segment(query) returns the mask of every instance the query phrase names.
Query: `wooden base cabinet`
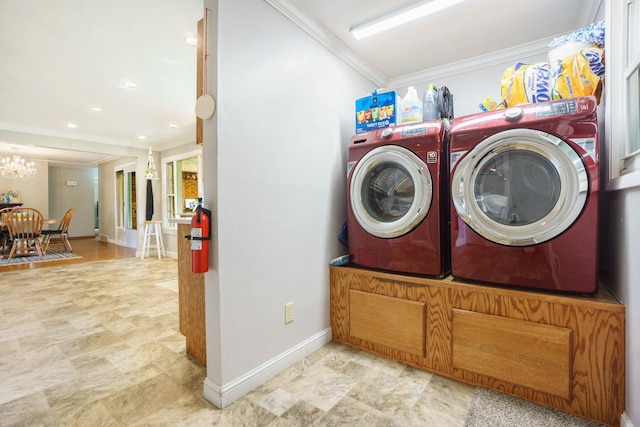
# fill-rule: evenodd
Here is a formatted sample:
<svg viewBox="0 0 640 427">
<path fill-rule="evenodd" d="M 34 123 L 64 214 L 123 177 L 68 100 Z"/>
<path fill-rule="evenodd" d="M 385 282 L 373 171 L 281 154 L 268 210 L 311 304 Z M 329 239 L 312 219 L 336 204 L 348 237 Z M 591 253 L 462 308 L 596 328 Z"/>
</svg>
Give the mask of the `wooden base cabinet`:
<svg viewBox="0 0 640 427">
<path fill-rule="evenodd" d="M 179 318 L 179 330 L 186 338 L 186 353 L 201 364 L 206 365 L 206 338 L 205 315 L 204 274 L 191 273 L 191 242 L 183 237 L 191 233 L 191 225 L 186 223 L 177 223 L 178 280 Z"/>
<path fill-rule="evenodd" d="M 429 371 L 468 383 L 493 389 L 602 423 L 617 427 L 624 408 L 624 344 L 625 308 L 604 291 L 592 296 L 577 296 L 480 285 L 445 279 L 441 280 L 387 273 L 347 266 L 330 266 L 330 307 L 333 339 Z"/>
</svg>

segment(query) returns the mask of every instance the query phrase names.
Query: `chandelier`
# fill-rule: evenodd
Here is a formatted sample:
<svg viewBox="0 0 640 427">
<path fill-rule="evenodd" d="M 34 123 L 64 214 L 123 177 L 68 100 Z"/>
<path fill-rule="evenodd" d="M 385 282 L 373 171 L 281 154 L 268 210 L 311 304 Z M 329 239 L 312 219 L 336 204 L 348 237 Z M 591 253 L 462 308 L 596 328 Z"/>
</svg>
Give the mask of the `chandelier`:
<svg viewBox="0 0 640 427">
<path fill-rule="evenodd" d="M 3 158 L 0 163 L 0 175 L 4 177 L 13 179 L 20 178 L 31 178 L 35 176 L 36 172 L 34 161 L 26 161 L 18 155 L 14 155 L 10 157 Z M 15 148 L 14 151 L 18 151 Z"/>
<path fill-rule="evenodd" d="M 149 150 L 147 161 L 147 165 L 145 169 L 145 179 L 150 180 L 157 180 L 159 179 L 152 152 L 150 147 Z"/>
</svg>

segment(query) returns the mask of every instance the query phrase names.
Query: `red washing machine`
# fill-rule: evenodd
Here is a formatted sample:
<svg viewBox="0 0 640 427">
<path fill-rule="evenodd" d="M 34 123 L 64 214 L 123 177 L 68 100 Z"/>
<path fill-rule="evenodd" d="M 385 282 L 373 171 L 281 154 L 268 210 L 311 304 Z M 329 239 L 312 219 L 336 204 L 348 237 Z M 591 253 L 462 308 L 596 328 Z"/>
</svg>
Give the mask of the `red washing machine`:
<svg viewBox="0 0 640 427">
<path fill-rule="evenodd" d="M 519 106 L 503 110 L 466 116 L 454 120 L 451 125 L 450 155 L 451 175 L 451 241 L 452 275 L 457 278 L 503 285 L 581 293 L 595 293 L 598 286 L 598 211 L 599 177 L 597 107 L 595 97 L 584 97 Z"/>
<path fill-rule="evenodd" d="M 427 121 L 382 129 L 355 135 L 350 141 L 348 151 L 348 179 L 347 198 L 348 244 L 351 261 L 359 266 L 395 272 L 442 277 L 450 272 L 450 260 L 448 247 L 449 235 L 449 211 L 447 163 L 445 146 L 448 138 L 448 130 L 441 121 Z"/>
</svg>

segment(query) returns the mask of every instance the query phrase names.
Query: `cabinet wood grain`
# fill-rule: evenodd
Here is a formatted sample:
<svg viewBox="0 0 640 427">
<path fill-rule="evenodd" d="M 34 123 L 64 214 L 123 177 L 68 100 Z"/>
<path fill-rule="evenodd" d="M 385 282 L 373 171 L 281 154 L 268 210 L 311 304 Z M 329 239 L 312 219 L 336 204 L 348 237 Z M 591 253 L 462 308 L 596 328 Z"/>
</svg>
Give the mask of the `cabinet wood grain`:
<svg viewBox="0 0 640 427">
<path fill-rule="evenodd" d="M 568 399 L 570 398 L 570 377 L 571 329 L 527 321 L 513 319 L 506 317 L 483 314 L 465 310 L 453 309 L 453 368 L 475 372 L 494 378 L 529 387 Z"/>
<path fill-rule="evenodd" d="M 625 307 L 603 290 L 593 296 L 571 295 L 474 284 L 446 278 L 436 279 L 388 273 L 348 266 L 330 266 L 330 310 L 333 339 L 429 371 L 472 384 L 487 387 L 612 426 L 618 426 L 624 407 L 624 341 Z M 421 315 L 414 311 L 420 306 L 424 311 L 424 354 L 414 350 L 420 348 L 415 337 L 389 336 L 398 325 L 392 323 L 380 334 L 366 328 L 366 318 L 375 311 L 380 312 L 380 304 L 400 300 L 399 307 L 407 307 L 407 300 L 420 303 L 407 311 L 412 322 Z M 354 313 L 358 330 L 354 335 L 352 330 Z"/>
<path fill-rule="evenodd" d="M 191 268 L 191 250 L 190 241 L 183 237 L 190 234 L 190 224 L 177 224 L 178 273 L 179 323 L 180 332 L 186 337 L 186 353 L 199 362 L 206 366 L 206 339 L 205 316 L 204 283 L 204 275 L 192 273 Z"/>
<path fill-rule="evenodd" d="M 204 95 L 204 54 L 205 56 L 204 47 L 204 19 L 200 19 L 197 23 L 197 48 L 196 71 L 196 101 L 200 96 Z M 203 145 L 203 120 L 196 116 L 196 144 Z"/>
<path fill-rule="evenodd" d="M 387 297 L 375 294 L 352 290 L 349 297 L 350 305 L 350 332 L 352 336 L 368 341 L 396 348 L 409 353 L 424 357 L 425 349 L 425 303 L 417 302 L 405 299 Z"/>
</svg>

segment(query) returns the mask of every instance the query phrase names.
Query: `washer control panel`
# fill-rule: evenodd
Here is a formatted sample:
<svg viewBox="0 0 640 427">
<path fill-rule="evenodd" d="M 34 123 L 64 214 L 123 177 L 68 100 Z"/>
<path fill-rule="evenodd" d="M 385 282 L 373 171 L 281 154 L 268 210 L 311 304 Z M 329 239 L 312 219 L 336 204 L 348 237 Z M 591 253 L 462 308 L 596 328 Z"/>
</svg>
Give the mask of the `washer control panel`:
<svg viewBox="0 0 640 427">
<path fill-rule="evenodd" d="M 427 123 L 420 123 L 422 124 L 414 125 L 404 126 L 401 131 L 401 137 L 409 137 L 413 136 L 426 135 L 429 127 Z"/>
<path fill-rule="evenodd" d="M 557 116 L 562 115 L 570 114 L 574 114 L 578 112 L 577 104 L 575 99 L 566 99 L 568 100 L 563 100 L 545 103 L 538 106 L 536 106 L 536 118 L 544 118 Z"/>
</svg>

